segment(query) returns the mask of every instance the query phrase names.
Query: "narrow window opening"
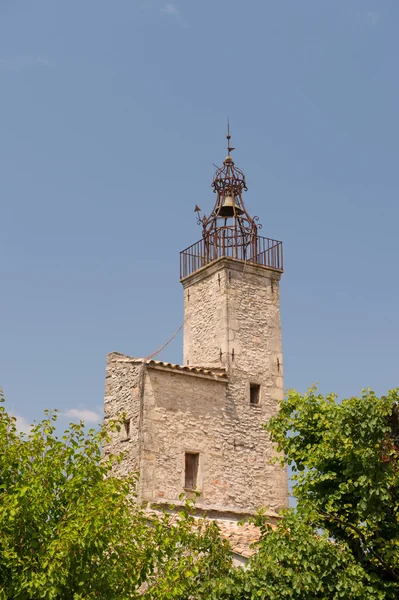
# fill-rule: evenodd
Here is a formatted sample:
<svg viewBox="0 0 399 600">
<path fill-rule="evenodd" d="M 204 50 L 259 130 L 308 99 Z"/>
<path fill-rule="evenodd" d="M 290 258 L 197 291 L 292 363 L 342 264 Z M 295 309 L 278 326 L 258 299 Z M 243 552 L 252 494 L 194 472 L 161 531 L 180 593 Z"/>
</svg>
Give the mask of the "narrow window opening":
<svg viewBox="0 0 399 600">
<path fill-rule="evenodd" d="M 124 426 L 125 436 L 126 438 L 130 438 L 130 426 L 131 420 L 129 419 L 124 421 Z"/>
<path fill-rule="evenodd" d="M 196 488 L 197 484 L 197 480 L 199 461 L 199 453 L 185 453 L 185 488 L 192 490 Z"/>
<path fill-rule="evenodd" d="M 251 383 L 250 386 L 250 404 L 255 406 L 260 404 L 260 385 L 258 384 Z"/>
</svg>

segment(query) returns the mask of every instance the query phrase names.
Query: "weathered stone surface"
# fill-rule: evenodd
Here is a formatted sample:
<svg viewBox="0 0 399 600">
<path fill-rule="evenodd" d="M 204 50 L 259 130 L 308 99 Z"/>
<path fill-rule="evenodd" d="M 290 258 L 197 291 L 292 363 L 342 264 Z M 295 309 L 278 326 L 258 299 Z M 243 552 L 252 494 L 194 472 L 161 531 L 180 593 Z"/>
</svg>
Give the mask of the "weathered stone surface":
<svg viewBox="0 0 399 600">
<path fill-rule="evenodd" d="M 275 451 L 261 425 L 276 412 L 283 393 L 282 355 L 279 298 L 279 272 L 223 258 L 183 280 L 185 317 L 183 366 L 199 365 L 215 371 L 207 375 L 161 363 L 144 365 L 141 361 L 114 353 L 108 355 L 105 409 L 107 418 L 124 412 L 131 418 L 130 439 L 123 442 L 123 433 L 114 437 L 105 452 L 127 450 L 127 456 L 120 468 L 125 472 L 137 468 L 140 472 L 140 499 L 155 502 L 175 502 L 184 488 L 186 452 L 199 453 L 199 466 L 197 484 L 200 494 L 197 506 L 224 512 L 251 512 L 262 505 L 274 510 L 288 505 L 287 471 L 269 462 Z M 260 403 L 256 406 L 250 404 L 250 383 L 260 385 Z M 227 379 L 220 376 L 221 368 L 226 369 Z"/>
<path fill-rule="evenodd" d="M 111 443 L 104 446 L 104 452 L 117 454 L 122 451 L 127 454 L 123 464 L 123 472 L 134 472 L 138 469 L 139 453 L 139 437 L 140 403 L 139 377 L 141 365 L 133 362 L 123 355 L 116 352 L 107 355 L 106 377 L 104 406 L 105 422 L 112 418 L 120 418 L 124 413 L 130 424 L 130 436 L 126 435 L 125 429 L 122 425 L 120 432 L 115 432 Z"/>
</svg>

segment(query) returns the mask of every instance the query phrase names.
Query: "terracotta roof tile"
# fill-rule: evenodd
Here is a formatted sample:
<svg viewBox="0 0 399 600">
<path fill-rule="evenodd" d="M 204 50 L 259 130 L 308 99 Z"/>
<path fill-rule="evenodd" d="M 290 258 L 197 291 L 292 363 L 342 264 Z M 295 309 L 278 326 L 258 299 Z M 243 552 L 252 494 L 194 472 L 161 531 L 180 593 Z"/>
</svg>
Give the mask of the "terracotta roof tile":
<svg viewBox="0 0 399 600">
<path fill-rule="evenodd" d="M 215 377 L 219 377 L 222 379 L 227 379 L 227 371 L 222 367 L 215 367 L 213 368 L 190 365 L 185 366 L 167 362 L 161 360 L 157 360 L 142 358 L 136 358 L 132 356 L 128 356 L 119 352 L 112 352 L 107 356 L 111 357 L 111 356 L 115 357 L 117 361 L 134 363 L 138 364 L 142 364 L 144 363 L 150 367 L 159 367 L 167 369 L 176 369 L 176 371 L 187 371 L 190 373 L 198 373 L 202 375 L 207 375 Z"/>
<path fill-rule="evenodd" d="M 216 520 L 221 533 L 221 537 L 227 540 L 233 552 L 242 556 L 248 558 L 254 554 L 254 549 L 250 547 L 260 539 L 260 528 L 250 523 L 246 523 L 240 524 L 236 521 Z"/>
<path fill-rule="evenodd" d="M 178 370 L 208 375 L 211 375 L 222 378 L 227 378 L 227 374 L 225 370 L 219 368 L 215 369 L 211 369 L 203 367 L 197 366 L 184 366 L 172 363 L 165 362 L 163 361 L 149 360 L 144 362 L 150 366 L 156 366 L 174 369 Z M 143 363 L 143 360 L 139 361 Z"/>
<path fill-rule="evenodd" d="M 250 558 L 256 551 L 255 544 L 260 540 L 261 534 L 260 528 L 251 523 L 234 520 L 218 518 L 216 519 L 209 519 L 209 521 L 216 521 L 220 531 L 220 536 L 228 542 L 233 553 L 241 556 L 244 558 Z M 150 517 L 153 512 L 159 514 L 159 510 L 153 507 L 152 507 L 147 509 L 147 513 Z M 269 521 L 270 526 L 274 529 L 276 525 Z M 175 518 L 179 518 L 177 513 L 175 513 Z M 171 516 L 175 511 L 171 511 Z"/>
<path fill-rule="evenodd" d="M 255 553 L 256 549 L 252 546 L 260 540 L 261 534 L 260 528 L 251 523 L 245 522 L 241 524 L 237 521 L 230 521 L 222 519 L 217 519 L 216 521 L 220 530 L 221 537 L 228 541 L 232 551 L 233 552 L 247 558 L 251 557 Z M 269 523 L 273 529 L 277 526 L 272 523 Z"/>
<path fill-rule="evenodd" d="M 225 368 L 217 367 L 213 368 L 198 366 L 183 366 L 178 364 L 150 359 L 130 357 L 117 352 L 109 353 L 110 358 L 112 355 L 118 361 L 140 364 L 144 363 L 150 367 L 164 368 L 176 370 L 182 372 L 187 372 L 209 376 L 223 380 L 227 380 L 228 376 Z"/>
</svg>

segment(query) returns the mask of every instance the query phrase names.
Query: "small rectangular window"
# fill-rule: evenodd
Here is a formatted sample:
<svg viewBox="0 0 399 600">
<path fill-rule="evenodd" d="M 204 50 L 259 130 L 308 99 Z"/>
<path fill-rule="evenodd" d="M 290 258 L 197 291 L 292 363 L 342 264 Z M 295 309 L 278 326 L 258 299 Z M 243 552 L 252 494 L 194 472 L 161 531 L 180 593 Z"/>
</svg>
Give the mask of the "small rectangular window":
<svg viewBox="0 0 399 600">
<path fill-rule="evenodd" d="M 124 421 L 124 428 L 125 436 L 126 438 L 130 438 L 130 419 Z"/>
<path fill-rule="evenodd" d="M 195 489 L 197 485 L 197 480 L 199 461 L 199 453 L 185 453 L 185 489 Z"/>
<path fill-rule="evenodd" d="M 260 404 L 260 385 L 258 384 L 251 383 L 250 386 L 250 404 L 255 406 Z"/>
</svg>

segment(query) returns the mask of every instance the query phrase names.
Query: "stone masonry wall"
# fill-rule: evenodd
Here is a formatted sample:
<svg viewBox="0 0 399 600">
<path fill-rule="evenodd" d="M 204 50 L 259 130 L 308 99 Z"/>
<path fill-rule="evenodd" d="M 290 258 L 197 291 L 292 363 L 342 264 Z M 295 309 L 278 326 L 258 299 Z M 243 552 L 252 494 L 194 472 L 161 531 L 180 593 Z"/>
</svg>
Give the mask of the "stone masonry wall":
<svg viewBox="0 0 399 600">
<path fill-rule="evenodd" d="M 288 505 L 288 484 L 286 470 L 269 462 L 275 451 L 262 426 L 277 411 L 279 402 L 283 397 L 282 355 L 279 298 L 279 273 L 230 259 L 221 259 L 183 281 L 185 311 L 184 364 L 227 369 L 228 381 L 161 366 L 145 366 L 141 429 L 139 433 L 140 413 L 139 382 L 142 364 L 134 359 L 115 353 L 108 356 L 105 407 L 106 419 L 125 412 L 130 421 L 129 440 L 123 429 L 106 448 L 105 452 L 127 450 L 127 457 L 120 466 L 121 472 L 131 472 L 141 465 L 139 498 L 153 502 L 176 502 L 184 488 L 185 452 L 199 452 L 198 488 L 201 494 L 197 506 L 218 511 L 249 512 L 263 506 L 274 510 Z M 255 406 L 250 404 L 250 383 L 260 385 L 260 404 Z"/>
<path fill-rule="evenodd" d="M 179 373 L 149 368 L 145 386 L 145 396 L 142 498 L 154 502 L 176 502 L 184 490 L 185 468 L 185 452 L 199 453 L 198 487 L 201 492 L 199 503 L 204 506 L 226 506 L 225 485 L 223 475 L 231 439 L 231 426 L 226 410 L 226 381 L 216 381 L 184 373 Z"/>
<path fill-rule="evenodd" d="M 242 407 L 232 398 L 237 394 L 237 384 L 232 388 L 229 382 L 160 368 L 146 368 L 144 382 L 141 473 L 139 491 L 139 499 L 153 502 L 177 502 L 184 489 L 184 452 L 199 452 L 198 488 L 201 494 L 197 502 L 198 507 L 224 512 L 251 512 L 262 505 L 275 510 L 286 504 L 281 468 L 267 463 L 273 451 L 265 432 L 261 426 L 264 420 L 262 408 L 249 406 L 247 394 L 243 390 Z M 108 356 L 105 406 L 106 418 L 119 417 L 125 412 L 131 419 L 129 440 L 122 426 L 121 433 L 115 433 L 110 444 L 104 447 L 104 453 L 126 451 L 126 457 L 118 468 L 121 474 L 134 473 L 139 465 L 139 377 L 141 364 L 129 357 L 114 353 Z"/>
<path fill-rule="evenodd" d="M 184 318 L 183 365 L 195 365 L 209 367 L 225 366 L 227 346 L 226 327 L 226 300 L 224 292 L 225 283 L 220 272 L 211 267 L 207 267 L 205 273 L 192 277 L 184 290 Z M 222 350 L 222 359 L 219 355 Z"/>
<path fill-rule="evenodd" d="M 114 418 L 120 419 L 124 412 L 130 424 L 130 431 L 128 436 L 123 423 L 120 432 L 114 432 L 110 443 L 104 447 L 105 454 L 117 454 L 122 451 L 126 453 L 126 457 L 117 470 L 123 474 L 131 474 L 137 471 L 139 466 L 139 417 L 140 409 L 139 386 L 139 379 L 141 364 L 132 361 L 132 359 L 121 354 L 114 352 L 107 356 L 104 410 L 105 414 L 104 421 Z"/>
<path fill-rule="evenodd" d="M 271 366 L 271 362 L 282 365 L 282 354 L 279 287 L 280 273 L 272 270 L 227 258 L 223 258 L 183 280 L 184 294 L 184 335 L 183 364 L 206 366 L 251 369 L 262 373 Z M 277 370 L 277 376 L 282 377 L 282 372 Z"/>
<path fill-rule="evenodd" d="M 252 511 L 263 506 L 275 510 L 287 505 L 287 488 L 285 471 L 276 465 L 268 464 L 274 451 L 266 433 L 262 428 L 265 412 L 263 407 L 250 407 L 247 393 L 235 401 L 239 392 L 236 384 L 231 387 L 229 383 L 213 381 L 184 374 L 176 374 L 148 368 L 145 393 L 143 470 L 142 496 L 152 502 L 177 501 L 180 493 L 184 491 L 184 452 L 198 452 L 200 456 L 199 463 L 198 487 L 201 494 L 197 502 L 197 506 L 220 511 Z"/>
<path fill-rule="evenodd" d="M 275 271 L 224 258 L 183 280 L 185 316 L 184 359 L 192 364 L 223 366 L 228 370 L 227 408 L 234 424 L 234 453 L 231 458 L 240 466 L 244 462 L 245 466 L 240 475 L 234 464 L 228 464 L 225 477 L 235 478 L 235 489 L 243 505 L 266 504 L 271 507 L 288 506 L 288 479 L 286 470 L 269 464 L 274 451 L 261 425 L 277 412 L 279 403 L 283 396 L 282 350 L 279 287 L 280 273 Z M 260 406 L 250 405 L 250 383 L 260 385 Z M 234 475 L 228 469 L 236 471 Z"/>
</svg>

